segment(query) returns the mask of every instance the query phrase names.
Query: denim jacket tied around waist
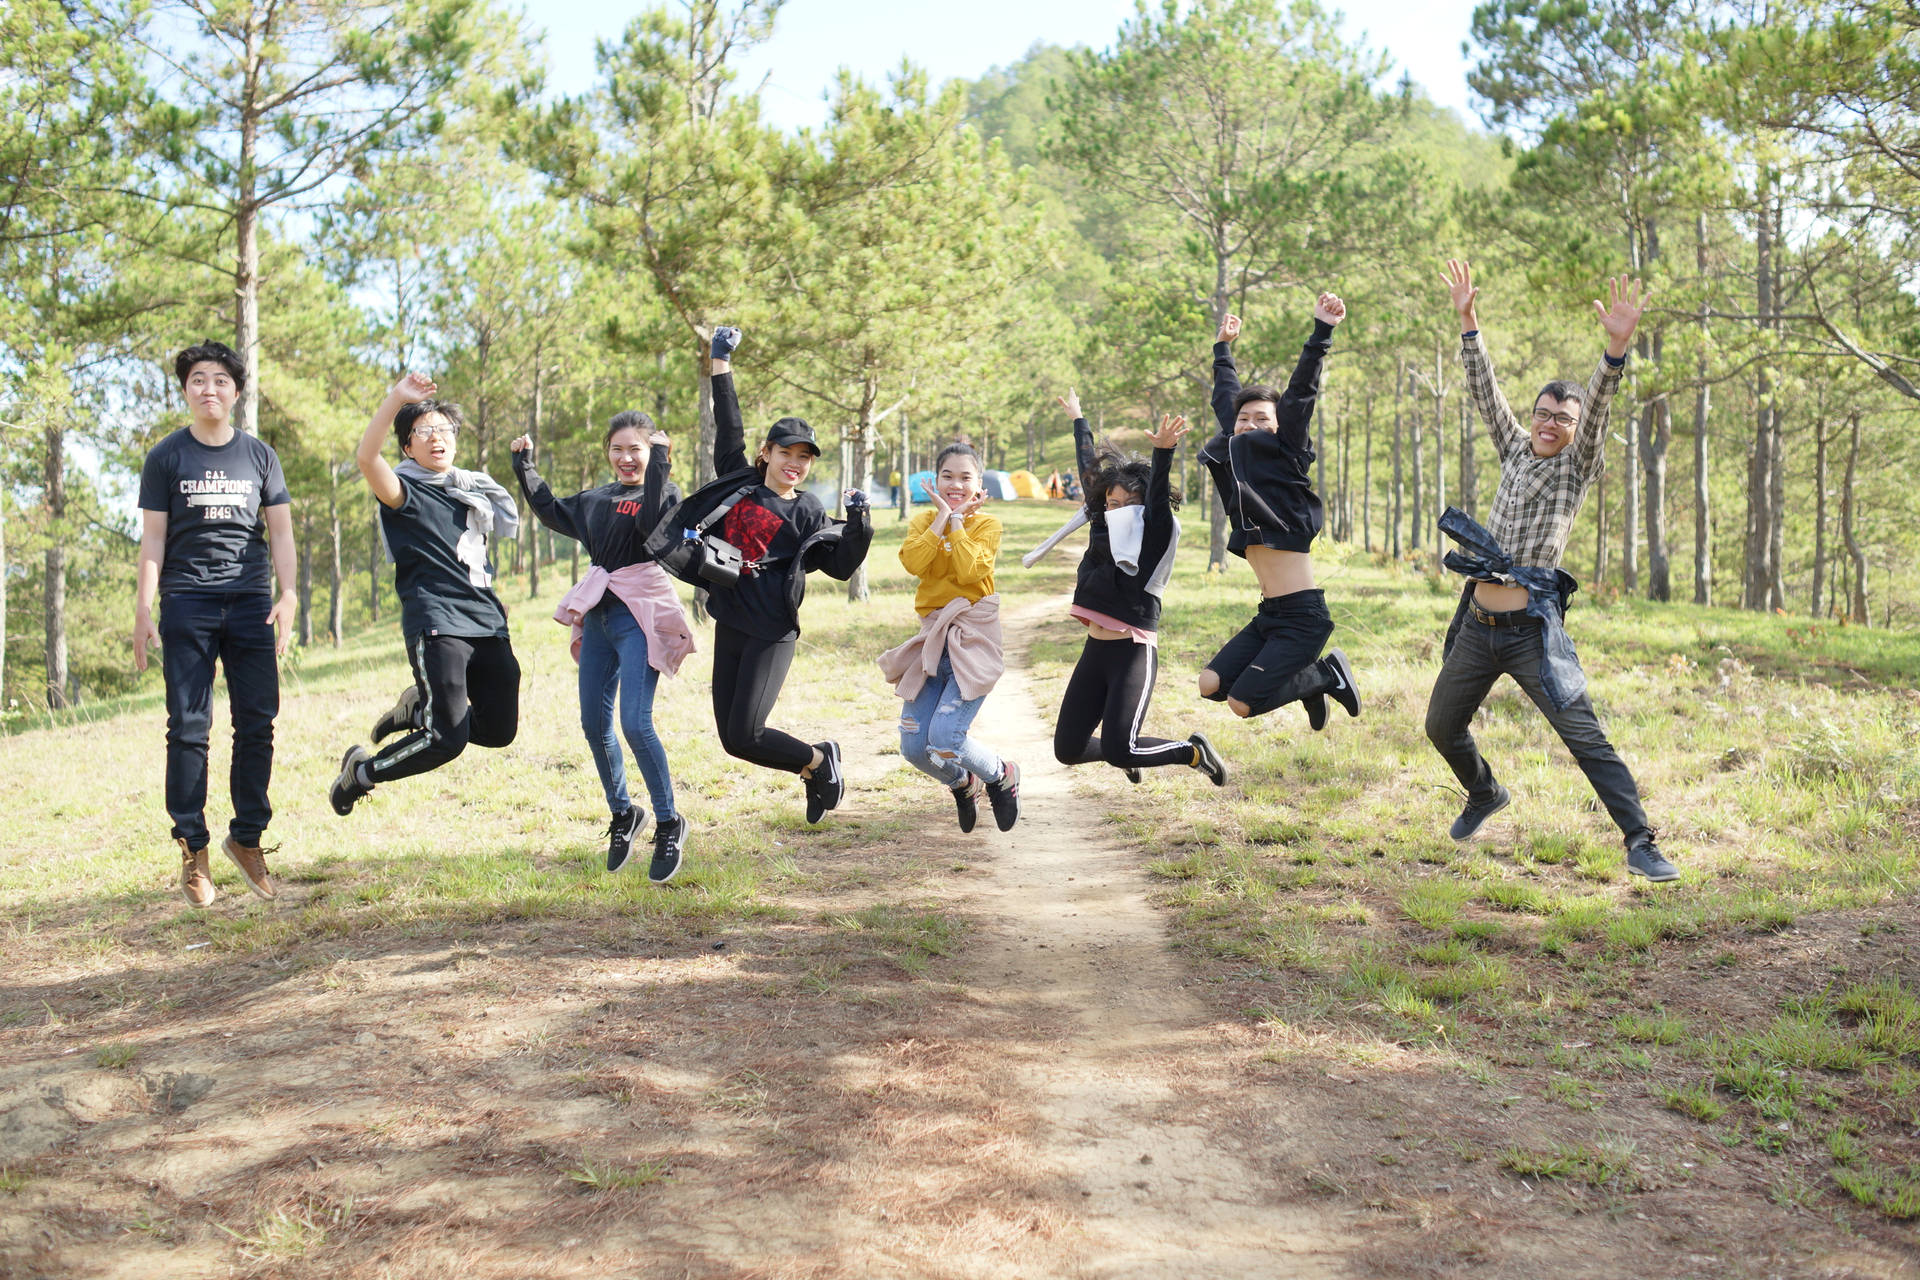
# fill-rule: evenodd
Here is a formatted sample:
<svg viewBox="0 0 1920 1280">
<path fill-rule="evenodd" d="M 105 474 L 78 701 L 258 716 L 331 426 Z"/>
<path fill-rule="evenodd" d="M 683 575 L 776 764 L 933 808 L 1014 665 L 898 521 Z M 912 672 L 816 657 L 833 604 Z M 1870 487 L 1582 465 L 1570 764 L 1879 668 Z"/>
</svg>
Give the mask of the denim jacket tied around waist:
<svg viewBox="0 0 1920 1280">
<path fill-rule="evenodd" d="M 1445 639 L 1442 658 L 1451 647 L 1468 614 L 1475 581 L 1505 581 L 1525 588 L 1529 596 L 1525 612 L 1540 622 L 1542 635 L 1541 682 L 1556 711 L 1566 709 L 1586 693 L 1587 679 L 1564 623 L 1564 614 L 1571 597 L 1578 589 L 1578 582 L 1564 570 L 1515 565 L 1486 528 L 1457 507 L 1449 506 L 1438 520 L 1438 528 L 1459 546 L 1445 553 L 1444 566 L 1468 579 Z"/>
</svg>

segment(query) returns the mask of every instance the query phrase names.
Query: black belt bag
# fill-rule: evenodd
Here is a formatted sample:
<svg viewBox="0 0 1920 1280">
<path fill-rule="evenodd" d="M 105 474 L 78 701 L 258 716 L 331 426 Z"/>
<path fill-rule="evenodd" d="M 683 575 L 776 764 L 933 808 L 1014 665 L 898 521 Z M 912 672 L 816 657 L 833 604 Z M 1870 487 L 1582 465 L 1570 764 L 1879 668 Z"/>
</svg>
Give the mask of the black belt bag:
<svg viewBox="0 0 1920 1280">
<path fill-rule="evenodd" d="M 722 537 L 706 531 L 722 519 L 732 507 L 758 487 L 757 481 L 743 486 L 718 504 L 695 526 L 685 529 L 682 539 L 657 558 L 662 567 L 675 578 L 694 586 L 729 588 L 735 587 L 745 567 L 743 552 Z"/>
</svg>

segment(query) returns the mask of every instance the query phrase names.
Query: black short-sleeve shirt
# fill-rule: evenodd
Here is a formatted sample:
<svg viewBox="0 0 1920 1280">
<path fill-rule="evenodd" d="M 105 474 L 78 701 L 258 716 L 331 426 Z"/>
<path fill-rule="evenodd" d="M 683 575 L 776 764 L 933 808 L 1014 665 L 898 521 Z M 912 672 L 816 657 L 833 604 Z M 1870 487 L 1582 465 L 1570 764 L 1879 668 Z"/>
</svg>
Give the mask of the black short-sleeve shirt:
<svg viewBox="0 0 1920 1280">
<path fill-rule="evenodd" d="M 271 592 L 271 562 L 262 509 L 291 501 L 275 450 L 258 438 L 236 430 L 224 445 L 210 446 L 196 439 L 188 427 L 167 435 L 148 452 L 142 467 L 138 505 L 142 510 L 163 512 L 169 517 L 158 586 L 162 594 L 205 592 Z"/>
<path fill-rule="evenodd" d="M 403 634 L 410 640 L 419 635 L 471 637 L 508 636 L 505 610 L 490 588 L 492 567 L 487 558 L 487 539 L 472 523 L 473 510 L 443 487 L 424 484 L 404 476 L 399 478 L 405 500 L 399 508 L 381 507 L 379 513 L 388 549 L 394 560 L 396 591 L 401 601 Z"/>
</svg>

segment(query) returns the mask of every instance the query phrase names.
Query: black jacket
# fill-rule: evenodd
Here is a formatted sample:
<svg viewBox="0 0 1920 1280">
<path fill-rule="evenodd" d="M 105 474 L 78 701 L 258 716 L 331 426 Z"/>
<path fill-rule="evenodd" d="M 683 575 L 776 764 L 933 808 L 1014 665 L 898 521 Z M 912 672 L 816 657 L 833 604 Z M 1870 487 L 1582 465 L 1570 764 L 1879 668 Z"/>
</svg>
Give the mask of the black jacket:
<svg viewBox="0 0 1920 1280">
<path fill-rule="evenodd" d="M 788 635 L 798 635 L 798 613 L 804 597 L 806 572 L 817 570 L 841 580 L 849 579 L 865 560 L 873 532 L 866 507 L 850 508 L 846 522 L 832 520 L 815 496 L 802 491 L 795 521 L 805 527 L 797 553 L 790 559 L 756 565 L 756 573 L 778 577 L 783 584 Z M 648 556 L 657 558 L 728 497 L 748 485 L 759 487 L 765 482 L 746 452 L 744 426 L 730 372 L 712 376 L 715 423 L 714 468 L 717 477 L 666 512 L 645 544 Z M 728 622 L 724 588 L 711 591 L 709 607 L 717 621 Z"/>
<path fill-rule="evenodd" d="M 1138 571 L 1129 575 L 1114 562 L 1104 509 L 1088 508 L 1089 543 L 1079 565 L 1073 603 L 1149 632 L 1157 632 L 1162 606 L 1160 598 L 1145 588 L 1169 548 L 1175 528 L 1170 498 L 1170 467 L 1173 450 L 1156 448 L 1152 452 L 1151 471 L 1145 499 L 1144 529 Z M 1096 470 L 1093 432 L 1084 417 L 1073 422 L 1078 467 L 1084 480 Z"/>
<path fill-rule="evenodd" d="M 1234 435 L 1234 402 L 1241 388 L 1229 343 L 1215 343 L 1212 402 L 1219 430 L 1200 451 L 1199 460 L 1207 466 L 1227 510 L 1230 525 L 1229 550 L 1241 556 L 1252 542 L 1280 550 L 1307 552 L 1324 524 L 1323 504 L 1312 488 L 1311 469 L 1315 456 L 1309 429 L 1319 390 L 1323 360 L 1331 346 L 1332 327 L 1316 319 L 1312 335 L 1304 347 L 1295 371 L 1276 408 L 1277 432 L 1251 431 Z"/>
<path fill-rule="evenodd" d="M 521 488 L 539 521 L 555 532 L 583 543 L 592 564 L 611 571 L 654 559 L 646 546 L 663 513 L 681 501 L 681 493 L 668 477 L 669 451 L 665 445 L 652 446 L 644 483 L 638 487 L 615 483 L 580 492 L 569 499 L 556 497 L 524 451 L 510 455 Z"/>
</svg>

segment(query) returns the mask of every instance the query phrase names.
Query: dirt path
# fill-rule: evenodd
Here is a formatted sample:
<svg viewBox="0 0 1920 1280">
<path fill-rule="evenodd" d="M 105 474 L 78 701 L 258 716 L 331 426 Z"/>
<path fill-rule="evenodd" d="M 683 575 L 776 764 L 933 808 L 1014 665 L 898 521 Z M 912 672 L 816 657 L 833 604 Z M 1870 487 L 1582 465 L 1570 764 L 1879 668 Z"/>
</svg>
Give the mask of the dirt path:
<svg viewBox="0 0 1920 1280">
<path fill-rule="evenodd" d="M 1051 1129 L 1039 1140 L 1041 1154 L 1080 1187 L 1088 1241 L 1082 1274 L 1095 1277 L 1314 1277 L 1346 1274 L 1338 1260 L 1353 1244 L 1335 1220 L 1317 1208 L 1297 1206 L 1300 1188 L 1273 1186 L 1273 1175 L 1222 1149 L 1195 1115 L 1229 1103 L 1234 1087 L 1207 1009 L 1184 989 L 1190 975 L 1168 949 L 1167 935 L 1147 900 L 1145 879 L 1104 835 L 1099 806 L 1076 797 L 1071 770 L 1053 760 L 1051 735 L 1035 709 L 1025 658 L 1039 623 L 1065 609 L 1065 598 L 1030 606 L 1008 622 L 1009 670 L 983 712 L 980 735 L 1022 766 L 1023 816 L 1016 839 L 999 842 L 993 886 L 983 894 L 983 914 L 997 921 L 992 941 L 974 951 L 975 989 L 990 1002 L 1071 1027 L 1065 1041 L 1024 1061 L 1020 1074 Z M 1107 766 L 1086 766 L 1100 787 L 1129 785 Z"/>
<path fill-rule="evenodd" d="M 985 709 L 979 732 L 1023 768 L 1024 820 L 1014 834 L 954 831 L 950 808 L 890 755 L 891 722 L 846 726 L 853 801 L 828 827 L 781 837 L 812 875 L 768 917 L 678 928 L 616 915 L 462 922 L 425 917 L 397 928 L 250 951 L 197 951 L 189 984 L 166 945 L 105 968 L 23 973 L 7 1004 L 37 1016 L 0 1025 L 0 1170 L 25 1170 L 24 1185 L 0 1186 L 0 1277 L 251 1275 L 476 1280 L 611 1276 L 736 1280 L 1293 1277 L 1340 1276 L 1354 1243 L 1334 1202 L 1308 1196 L 1298 1132 L 1323 1132 L 1235 1073 L 1230 1034 L 1193 994 L 1146 895 L 1146 884 L 1075 786 L 1127 787 L 1104 766 L 1078 781 L 1056 762 L 1022 665 L 1035 633 L 1064 603 L 1050 599 L 1009 618 L 1011 670 Z M 875 937 L 919 921 L 950 921 L 969 932 L 953 957 L 914 979 Z M 320 901 L 324 886 L 289 877 L 273 910 L 290 918 Z M 126 926 L 136 937 L 179 910 L 158 902 Z M 137 1048 L 136 1060 L 115 1065 L 114 1044 Z"/>
</svg>

